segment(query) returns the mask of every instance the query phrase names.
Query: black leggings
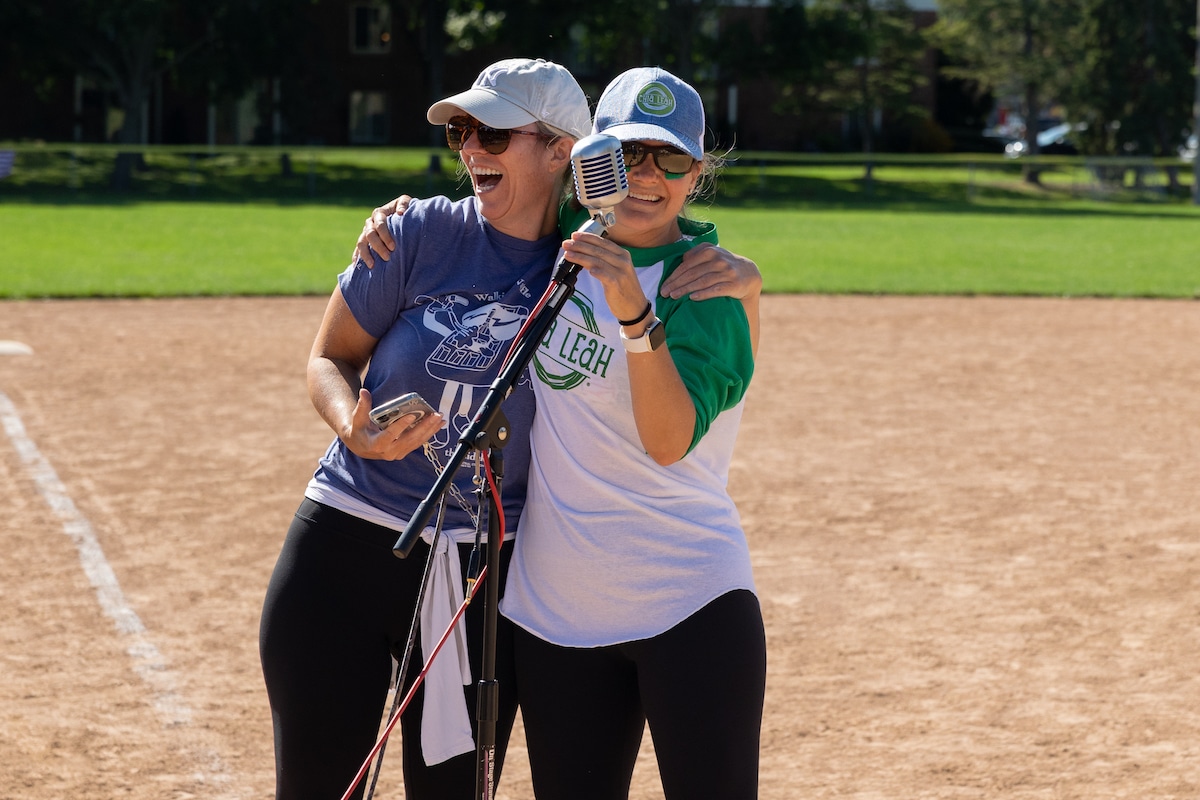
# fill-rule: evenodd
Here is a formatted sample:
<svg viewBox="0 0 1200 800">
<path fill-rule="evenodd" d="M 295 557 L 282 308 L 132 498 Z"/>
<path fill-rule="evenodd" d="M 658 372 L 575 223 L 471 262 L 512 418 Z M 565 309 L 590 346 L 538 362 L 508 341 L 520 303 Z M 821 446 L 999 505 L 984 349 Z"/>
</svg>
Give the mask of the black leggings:
<svg viewBox="0 0 1200 800">
<path fill-rule="evenodd" d="M 757 796 L 760 732 L 765 686 L 766 657 L 764 628 L 758 599 L 749 591 L 735 591 L 720 597 L 669 631 L 650 639 L 601 648 L 569 648 L 550 644 L 518 627 L 513 636 L 519 682 L 518 690 L 535 788 L 538 800 L 623 800 L 627 797 L 644 726 L 648 720 L 666 799 L 710 797 L 725 800 L 751 800 Z"/>
<path fill-rule="evenodd" d="M 377 739 L 389 689 L 393 654 L 399 659 L 408 636 L 428 546 L 422 541 L 402 560 L 391 553 L 398 533 L 305 499 L 294 517 L 267 591 L 260 629 L 260 653 L 274 724 L 278 800 L 341 798 Z M 425 766 L 421 749 L 422 688 L 417 693 L 390 739 L 389 753 L 403 741 L 403 771 L 406 797 L 416 800 L 474 797 L 476 754 L 466 753 L 432 767 Z M 495 775 L 497 780 L 516 711 L 515 680 L 512 668 L 512 625 L 501 617 L 497 645 L 497 677 L 500 689 Z M 485 591 L 483 587 L 465 614 L 473 678 L 479 679 Z M 406 677 L 409 686 L 421 670 L 423 659 L 418 638 Z M 513 545 L 504 543 L 499 574 L 490 569 L 487 580 L 503 580 Z M 476 682 L 464 688 L 473 730 L 476 726 Z M 459 545 L 462 567 L 466 570 L 470 545 Z M 361 798 L 367 777 L 356 796 Z"/>
</svg>

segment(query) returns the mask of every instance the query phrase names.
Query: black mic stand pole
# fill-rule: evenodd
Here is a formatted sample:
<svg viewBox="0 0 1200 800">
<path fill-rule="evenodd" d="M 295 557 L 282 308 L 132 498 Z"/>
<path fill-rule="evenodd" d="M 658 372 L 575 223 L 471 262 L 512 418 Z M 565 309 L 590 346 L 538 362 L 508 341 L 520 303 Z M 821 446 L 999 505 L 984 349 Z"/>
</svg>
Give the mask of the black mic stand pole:
<svg viewBox="0 0 1200 800">
<path fill-rule="evenodd" d="M 496 643 L 498 632 L 498 609 L 500 585 L 501 541 L 500 519 L 501 507 L 499 500 L 503 476 L 503 456 L 499 449 L 488 450 L 490 472 L 495 480 L 495 491 L 487 491 L 489 499 L 488 534 L 486 561 L 488 568 L 488 579 L 485 587 L 482 659 L 480 678 L 477 684 L 476 800 L 492 800 L 495 790 L 495 769 L 496 729 L 499 712 L 499 683 L 496 679 Z"/>
<path fill-rule="evenodd" d="M 441 498 L 449 489 L 457 470 L 472 449 L 487 454 L 496 479 L 496 492 L 488 492 L 489 501 L 487 557 L 488 577 L 485 596 L 483 655 L 477 702 L 477 746 L 476 797 L 480 800 L 492 800 L 495 786 L 494 776 L 499 687 L 495 677 L 500 575 L 499 491 L 502 478 L 502 456 L 492 448 L 502 448 L 510 438 L 509 424 L 501 410 L 501 405 L 514 387 L 550 328 L 574 292 L 575 282 L 580 266 L 564 260 L 553 275 L 548 300 L 533 319 L 524 336 L 517 341 L 512 355 L 490 387 L 477 413 L 462 435 L 449 461 L 395 543 L 393 551 L 397 557 L 407 558 Z"/>
<path fill-rule="evenodd" d="M 453 453 L 429 492 L 417 507 L 412 517 L 392 548 L 396 557 L 407 558 L 427 524 L 440 498 L 448 489 L 458 468 L 472 449 L 485 450 L 491 446 L 504 447 L 510 434 L 507 420 L 501 412 L 501 405 L 516 384 L 550 327 L 574 292 L 575 281 L 580 266 L 564 261 L 558 274 L 552 278 L 553 290 L 545 305 L 534 318 L 524 336 L 517 342 L 512 356 L 490 387 L 477 413 L 461 436 Z"/>
</svg>

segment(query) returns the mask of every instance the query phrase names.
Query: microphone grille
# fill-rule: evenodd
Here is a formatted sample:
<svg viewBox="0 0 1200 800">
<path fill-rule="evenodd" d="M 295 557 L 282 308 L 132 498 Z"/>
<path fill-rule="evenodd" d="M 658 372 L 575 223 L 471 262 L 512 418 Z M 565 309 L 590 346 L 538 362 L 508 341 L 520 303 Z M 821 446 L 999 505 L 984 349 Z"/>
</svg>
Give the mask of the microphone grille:
<svg viewBox="0 0 1200 800">
<path fill-rule="evenodd" d="M 619 141 L 615 137 L 604 135 L 593 135 L 580 141 L 573 152 L 572 164 L 576 191 L 580 203 L 586 207 L 594 209 L 614 207 L 628 195 L 628 184 L 622 149 Z"/>
</svg>

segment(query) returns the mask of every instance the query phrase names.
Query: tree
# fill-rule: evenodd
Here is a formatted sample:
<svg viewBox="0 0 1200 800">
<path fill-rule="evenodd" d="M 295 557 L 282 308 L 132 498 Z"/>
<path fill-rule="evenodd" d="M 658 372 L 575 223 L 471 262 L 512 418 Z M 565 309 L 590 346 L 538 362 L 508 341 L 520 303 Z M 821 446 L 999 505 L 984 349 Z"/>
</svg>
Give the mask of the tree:
<svg viewBox="0 0 1200 800">
<path fill-rule="evenodd" d="M 747 20 L 737 20 L 723 29 L 718 51 L 711 56 L 726 74 L 736 74 L 741 79 L 768 78 L 778 87 L 772 110 L 778 115 L 818 118 L 836 114 L 849 119 L 866 154 L 877 149 L 876 132 L 882 122 L 904 124 L 926 113 L 914 102 L 913 93 L 925 80 L 919 68 L 927 46 L 916 30 L 914 15 L 904 0 L 774 0 L 766 10 L 763 28 L 755 31 Z"/>
<path fill-rule="evenodd" d="M 1072 74 L 1060 97 L 1075 121 L 1086 123 L 1087 127 L 1078 134 L 1085 152 L 1100 155 L 1121 155 L 1174 156 L 1191 124 L 1194 83 L 1191 76 L 1195 39 L 1192 31 L 1194 20 L 1191 0 L 1086 0 L 1077 30 L 1084 68 Z M 1173 189 L 1178 189 L 1177 169 L 1167 169 Z"/>
<path fill-rule="evenodd" d="M 1180 124 L 1186 125 L 1191 96 L 1190 65 L 1191 57 L 1190 8 L 1185 8 L 1185 2 L 1156 0 L 1085 0 L 1085 13 L 1080 29 L 1086 45 L 1086 66 L 1065 89 L 1063 98 L 1089 126 L 1083 137 L 1092 153 L 1111 155 L 1134 153 L 1162 154 L 1176 147 Z"/>
<path fill-rule="evenodd" d="M 518 51 L 522 50 L 557 61 L 571 68 L 582 79 L 594 78 L 604 84 L 619 72 L 632 67 L 650 65 L 665 67 L 686 81 L 693 82 L 706 70 L 708 46 L 714 39 L 715 27 L 709 24 L 723 4 L 720 0 L 609 0 L 603 3 L 571 4 L 555 0 L 490 0 L 480 5 L 503 14 L 496 37 Z"/>
<path fill-rule="evenodd" d="M 1079 0 L 940 0 L 938 21 L 929 32 L 930 40 L 962 65 L 945 69 L 948 76 L 971 80 L 1001 96 L 1018 96 L 1026 127 L 1026 140 L 1032 155 L 1038 155 L 1038 120 L 1045 105 L 1058 95 L 1072 68 L 1080 63 L 1079 54 L 1073 47 L 1077 39 L 1073 35 L 1073 27 L 1080 18 Z M 1039 183 L 1036 169 L 1026 168 L 1025 179 L 1032 183 Z"/>
<path fill-rule="evenodd" d="M 1197 0 L 1194 33 L 1196 41 L 1195 54 L 1193 121 L 1191 132 L 1193 136 L 1200 137 L 1200 0 Z M 1200 147 L 1193 155 L 1193 185 L 1192 190 L 1193 204 L 1200 206 Z"/>
<path fill-rule="evenodd" d="M 913 101 L 913 92 L 925 82 L 919 67 L 927 45 L 916 29 L 913 15 L 905 0 L 888 0 L 878 3 L 867 0 L 816 0 L 810 10 L 814 39 L 822 43 L 823 69 L 817 73 L 816 97 L 823 107 L 847 115 L 857 126 L 863 153 L 870 154 L 876 150 L 875 130 L 885 117 L 906 122 L 920 117 L 925 112 Z M 870 181 L 872 166 L 868 158 L 865 179 Z"/>
<path fill-rule="evenodd" d="M 707 64 L 720 97 L 730 97 L 731 88 L 758 81 L 768 82 L 774 92 L 769 111 L 778 116 L 801 116 L 806 109 L 808 97 L 804 90 L 808 86 L 819 59 L 811 45 L 805 0 L 774 0 L 765 10 L 743 7 L 727 9 L 716 17 L 717 26 L 714 34 L 703 41 L 700 57 Z M 717 142 L 729 145 L 736 143 L 740 134 L 741 119 L 727 114 L 712 120 Z"/>
<path fill-rule="evenodd" d="M 152 78 L 161 65 L 160 54 L 171 47 L 163 39 L 169 8 L 167 3 L 150 0 L 136 0 L 120 3 L 106 3 L 101 0 L 47 0 L 41 3 L 14 4 L 8 23 L 15 39 L 27 45 L 21 62 L 26 72 L 43 72 L 48 83 L 73 79 L 76 73 L 94 77 L 114 92 L 126 114 L 117 139 L 121 142 L 137 142 L 142 129 L 141 111 L 149 95 Z M 200 26 L 197 43 L 207 37 L 206 26 Z M 181 50 L 192 49 L 179 43 Z"/>
<path fill-rule="evenodd" d="M 147 121 L 144 114 L 155 82 L 163 75 L 198 76 L 213 90 L 237 94 L 268 64 L 275 70 L 287 62 L 289 38 L 303 17 L 297 12 L 315 0 L 48 0 L 35 3 L 10 4 L 3 21 L 14 40 L 23 44 L 19 63 L 26 76 L 37 74 L 45 86 L 73 80 L 78 75 L 91 78 L 115 96 L 124 117 L 115 137 L 118 144 L 138 144 L 146 142 Z M 117 157 L 113 178 L 114 188 L 127 188 L 137 156 L 125 152 Z M 200 68 L 187 72 L 192 64 Z"/>
<path fill-rule="evenodd" d="M 774 0 L 766 11 L 765 29 L 760 33 L 751 30 L 745 23 L 732 27 L 723 33 L 719 57 L 727 70 L 743 78 L 770 77 L 779 84 L 779 95 L 774 107 L 775 112 L 781 114 L 800 114 L 816 104 L 816 98 L 810 90 L 828 59 L 826 54 L 835 51 L 840 38 L 838 30 L 814 30 L 805 0 Z"/>
</svg>

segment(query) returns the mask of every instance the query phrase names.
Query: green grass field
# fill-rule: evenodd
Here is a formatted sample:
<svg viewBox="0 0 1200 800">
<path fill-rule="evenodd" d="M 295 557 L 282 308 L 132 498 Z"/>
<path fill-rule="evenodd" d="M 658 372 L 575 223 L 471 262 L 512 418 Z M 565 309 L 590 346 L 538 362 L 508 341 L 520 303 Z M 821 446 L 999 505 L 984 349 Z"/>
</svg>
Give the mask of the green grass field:
<svg viewBox="0 0 1200 800">
<path fill-rule="evenodd" d="M 1022 185 L 1017 165 L 983 157 L 979 165 L 937 161 L 878 166 L 869 184 L 857 164 L 776 165 L 747 158 L 725 169 L 715 201 L 695 207 L 693 214 L 717 222 L 724 246 L 753 258 L 761 267 L 767 292 L 1043 295 L 1200 298 L 1200 210 L 1154 186 L 1100 183 L 1081 165 L 1058 165 L 1043 176 L 1043 189 Z M 0 298 L 124 296 L 327 294 L 346 263 L 363 219 L 373 206 L 402 191 L 417 195 L 464 193 L 447 157 L 439 175 L 428 172 L 429 151 L 365 151 L 298 154 L 284 175 L 277 155 L 227 154 L 201 159 L 179 154 L 152 154 L 130 190 L 117 194 L 104 187 L 112 156 L 77 157 L 25 155 L 11 178 L 0 182 Z"/>
</svg>

